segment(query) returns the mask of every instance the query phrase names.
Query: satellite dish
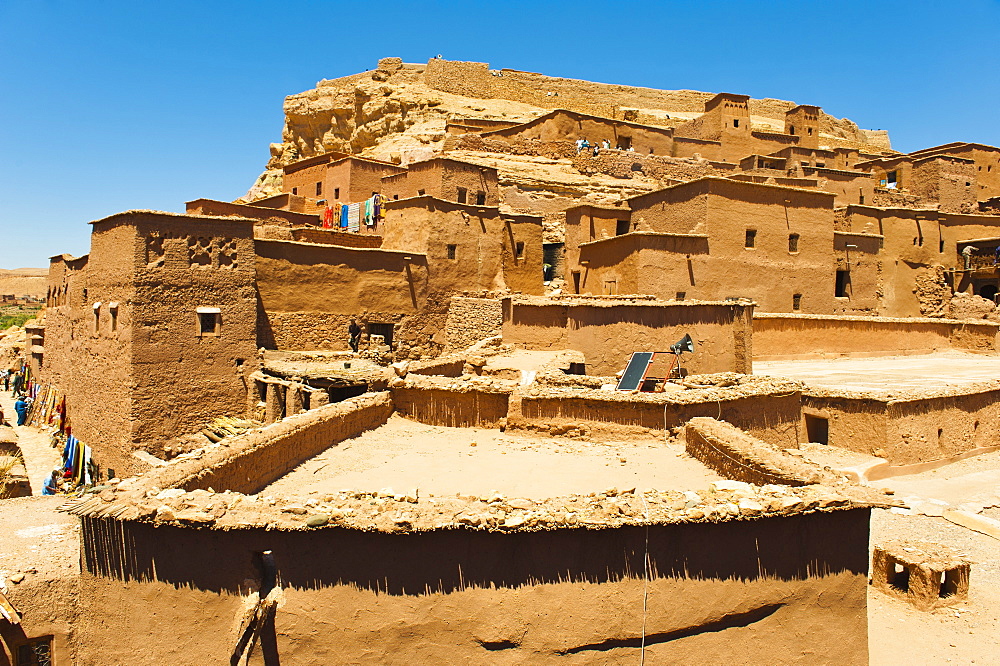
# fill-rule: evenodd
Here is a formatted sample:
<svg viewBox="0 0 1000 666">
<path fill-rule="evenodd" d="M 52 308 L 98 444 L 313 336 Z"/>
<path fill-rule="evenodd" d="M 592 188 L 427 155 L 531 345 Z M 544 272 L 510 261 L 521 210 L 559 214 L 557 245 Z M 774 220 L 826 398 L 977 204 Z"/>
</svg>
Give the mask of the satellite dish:
<svg viewBox="0 0 1000 666">
<path fill-rule="evenodd" d="M 675 344 L 671 345 L 670 350 L 673 353 L 679 356 L 683 352 L 692 353 L 694 350 L 693 341 L 689 334 L 685 334 L 685 336 Z"/>
</svg>

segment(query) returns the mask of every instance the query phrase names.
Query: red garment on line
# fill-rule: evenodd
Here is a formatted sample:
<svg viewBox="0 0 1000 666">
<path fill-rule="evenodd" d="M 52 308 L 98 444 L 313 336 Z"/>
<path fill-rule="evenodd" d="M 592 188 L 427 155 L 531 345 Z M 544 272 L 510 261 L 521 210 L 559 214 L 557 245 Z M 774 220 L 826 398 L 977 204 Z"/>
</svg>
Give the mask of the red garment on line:
<svg viewBox="0 0 1000 666">
<path fill-rule="evenodd" d="M 322 216 L 323 222 L 322 224 L 323 228 L 332 228 L 333 224 L 333 212 L 331 207 L 327 205 L 324 211 Z"/>
</svg>

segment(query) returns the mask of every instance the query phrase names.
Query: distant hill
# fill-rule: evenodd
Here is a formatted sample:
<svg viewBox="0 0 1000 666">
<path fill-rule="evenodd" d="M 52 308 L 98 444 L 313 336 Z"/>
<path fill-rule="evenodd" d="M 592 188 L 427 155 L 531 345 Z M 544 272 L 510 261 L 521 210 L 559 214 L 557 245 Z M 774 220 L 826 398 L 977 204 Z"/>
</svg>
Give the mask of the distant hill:
<svg viewBox="0 0 1000 666">
<path fill-rule="evenodd" d="M 39 268 L 20 268 L 16 269 L 0 269 L 0 295 L 12 294 L 17 297 L 30 296 L 42 298 L 46 295 L 48 270 Z"/>
</svg>

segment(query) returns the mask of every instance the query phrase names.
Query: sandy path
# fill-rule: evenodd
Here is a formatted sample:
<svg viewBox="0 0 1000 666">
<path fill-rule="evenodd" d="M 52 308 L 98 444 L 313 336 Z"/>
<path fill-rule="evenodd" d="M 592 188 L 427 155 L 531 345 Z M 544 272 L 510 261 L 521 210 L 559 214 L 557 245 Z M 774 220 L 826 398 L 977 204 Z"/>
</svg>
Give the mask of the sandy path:
<svg viewBox="0 0 1000 666">
<path fill-rule="evenodd" d="M 50 445 L 50 435 L 34 427 L 26 426 L 16 426 L 17 415 L 14 409 L 14 400 L 12 393 L 0 390 L 0 400 L 6 420 L 14 430 L 18 438 L 18 444 L 22 452 L 33 495 L 40 495 L 45 480 L 54 468 L 62 466 L 61 452 Z"/>
<path fill-rule="evenodd" d="M 300 496 L 311 493 L 328 493 L 343 489 L 375 491 L 388 487 L 399 493 L 419 489 L 421 494 L 485 496 L 496 490 L 508 496 L 535 498 L 599 492 L 610 487 L 626 488 L 687 489 L 705 488 L 719 477 L 683 452 L 683 447 L 654 439 L 598 443 L 556 438 L 537 438 L 483 429 L 450 428 L 422 425 L 394 414 L 386 425 L 336 446 L 309 460 L 262 491 L 262 495 Z"/>
</svg>

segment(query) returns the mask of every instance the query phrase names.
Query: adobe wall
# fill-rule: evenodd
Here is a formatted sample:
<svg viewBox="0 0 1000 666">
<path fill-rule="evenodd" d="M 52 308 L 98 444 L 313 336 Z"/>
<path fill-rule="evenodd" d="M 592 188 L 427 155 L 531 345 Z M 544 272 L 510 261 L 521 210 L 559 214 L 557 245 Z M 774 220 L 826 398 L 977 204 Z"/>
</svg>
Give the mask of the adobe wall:
<svg viewBox="0 0 1000 666">
<path fill-rule="evenodd" d="M 586 116 L 571 112 L 557 111 L 547 117 L 541 118 L 516 126 L 484 133 L 484 139 L 503 138 L 518 140 L 536 140 L 544 142 L 586 139 L 591 146 L 600 146 L 605 140 L 610 142 L 612 148 L 631 148 L 638 154 L 645 154 L 672 155 L 673 139 L 671 129 L 613 120 L 605 117 Z"/>
<path fill-rule="evenodd" d="M 506 288 L 515 293 L 538 295 L 544 294 L 543 273 L 543 217 L 533 215 L 504 215 L 503 220 L 503 248 L 502 252 L 503 278 Z M 521 249 L 520 255 L 517 250 L 520 245 Z"/>
<path fill-rule="evenodd" d="M 217 492 L 230 491 L 247 494 L 256 493 L 307 460 L 347 439 L 384 424 L 394 410 L 391 394 L 383 392 L 366 394 L 290 416 L 265 427 L 227 438 L 224 446 L 211 447 L 195 460 L 180 460 L 168 466 L 154 470 L 144 477 L 147 484 L 161 488 L 180 488 L 186 491 L 211 488 Z"/>
<path fill-rule="evenodd" d="M 352 315 L 364 322 L 396 323 L 408 316 L 417 315 L 427 306 L 428 274 L 425 256 L 381 249 L 355 248 L 257 239 L 257 283 L 262 314 L 258 333 L 260 345 L 271 348 L 307 350 L 347 350 L 348 344 L 347 328 Z M 415 345 L 425 344 L 431 331 L 408 338 Z"/>
<path fill-rule="evenodd" d="M 574 349 L 585 354 L 588 374 L 607 376 L 625 368 L 632 353 L 638 351 L 667 351 L 669 346 L 688 333 L 693 338 L 696 352 L 684 356 L 683 364 L 691 373 L 734 372 L 751 372 L 751 305 L 733 303 L 633 302 L 612 301 L 606 304 L 595 298 L 593 303 L 549 301 L 526 302 L 504 299 L 503 342 L 528 349 Z"/>
<path fill-rule="evenodd" d="M 383 178 L 381 182 L 381 191 L 387 198 L 395 200 L 419 196 L 421 191 L 430 196 L 448 201 L 459 202 L 458 193 L 460 187 L 466 190 L 466 203 L 473 205 L 499 206 L 499 198 L 497 174 L 496 169 L 447 159 L 433 159 L 427 161 L 410 164 L 405 172 Z M 477 204 L 477 196 L 481 192 L 484 198 L 483 204 Z"/>
<path fill-rule="evenodd" d="M 477 386 L 474 390 L 462 385 L 415 386 L 411 384 L 392 388 L 393 404 L 397 412 L 421 423 L 443 426 L 471 428 L 475 427 L 496 428 L 507 418 L 510 395 L 510 389 Z"/>
<path fill-rule="evenodd" d="M 997 404 L 1000 390 L 990 385 L 897 399 L 879 394 L 869 395 L 857 392 L 810 391 L 802 397 L 804 414 L 827 419 L 829 444 L 886 459 L 892 465 L 903 465 L 941 460 L 980 448 L 994 446 L 1000 434 L 1000 408 Z"/>
<path fill-rule="evenodd" d="M 358 248 L 380 248 L 383 240 L 380 236 L 329 229 L 309 227 L 311 228 L 294 228 L 290 230 L 290 238 L 285 239 L 300 242 Z M 282 240 L 275 237 L 273 240 Z"/>
<path fill-rule="evenodd" d="M 798 448 L 801 412 L 799 391 L 791 386 L 779 391 L 742 392 L 721 390 L 711 395 L 688 396 L 683 393 L 633 393 L 612 391 L 553 389 L 533 392 L 529 390 L 519 398 L 520 415 L 512 413 L 509 421 L 510 426 L 531 428 L 561 426 L 582 423 L 623 426 L 626 430 L 640 428 L 658 432 L 681 427 L 695 417 L 710 417 L 725 421 L 764 441 L 782 448 Z"/>
<path fill-rule="evenodd" d="M 846 356 L 867 356 L 921 354 L 946 349 L 958 349 L 989 352 L 1000 350 L 997 339 L 1000 326 L 990 322 L 963 322 L 943 319 L 866 317 L 823 315 L 803 315 L 756 312 L 753 317 L 754 341 L 754 359 L 763 361 Z"/>
<path fill-rule="evenodd" d="M 233 217 L 275 222 L 279 224 L 304 225 L 318 226 L 321 221 L 319 216 L 255 205 L 246 205 L 206 199 L 199 199 L 192 201 L 186 202 L 186 213 L 193 215 Z"/>
<path fill-rule="evenodd" d="M 85 560 L 76 627 L 80 663 L 170 663 L 227 661 L 236 642 L 235 627 L 247 607 L 246 596 L 260 584 L 254 554 L 272 550 L 279 570 L 282 599 L 272 623 L 266 624 L 258 650 L 283 663 L 487 663 L 501 659 L 543 664 L 574 660 L 635 663 L 645 643 L 645 657 L 656 663 L 694 663 L 710 653 L 715 660 L 746 664 L 794 664 L 817 656 L 839 664 L 867 664 L 866 579 L 869 508 L 858 509 L 749 521 L 603 529 L 571 529 L 511 534 L 460 529 L 397 535 L 336 528 L 308 532 L 247 529 L 212 531 L 84 519 Z M 648 552 L 650 577 L 643 579 Z"/>
<path fill-rule="evenodd" d="M 131 309 L 132 339 L 133 442 L 154 455 L 162 455 L 162 443 L 181 434 L 193 432 L 218 416 L 244 414 L 246 403 L 245 375 L 256 352 L 257 297 L 254 246 L 251 221 L 162 214 L 137 214 L 120 218 L 122 223 L 134 223 L 138 238 Z M 220 322 L 217 332 L 203 333 L 200 329 L 198 308 L 218 309 Z"/>
</svg>

